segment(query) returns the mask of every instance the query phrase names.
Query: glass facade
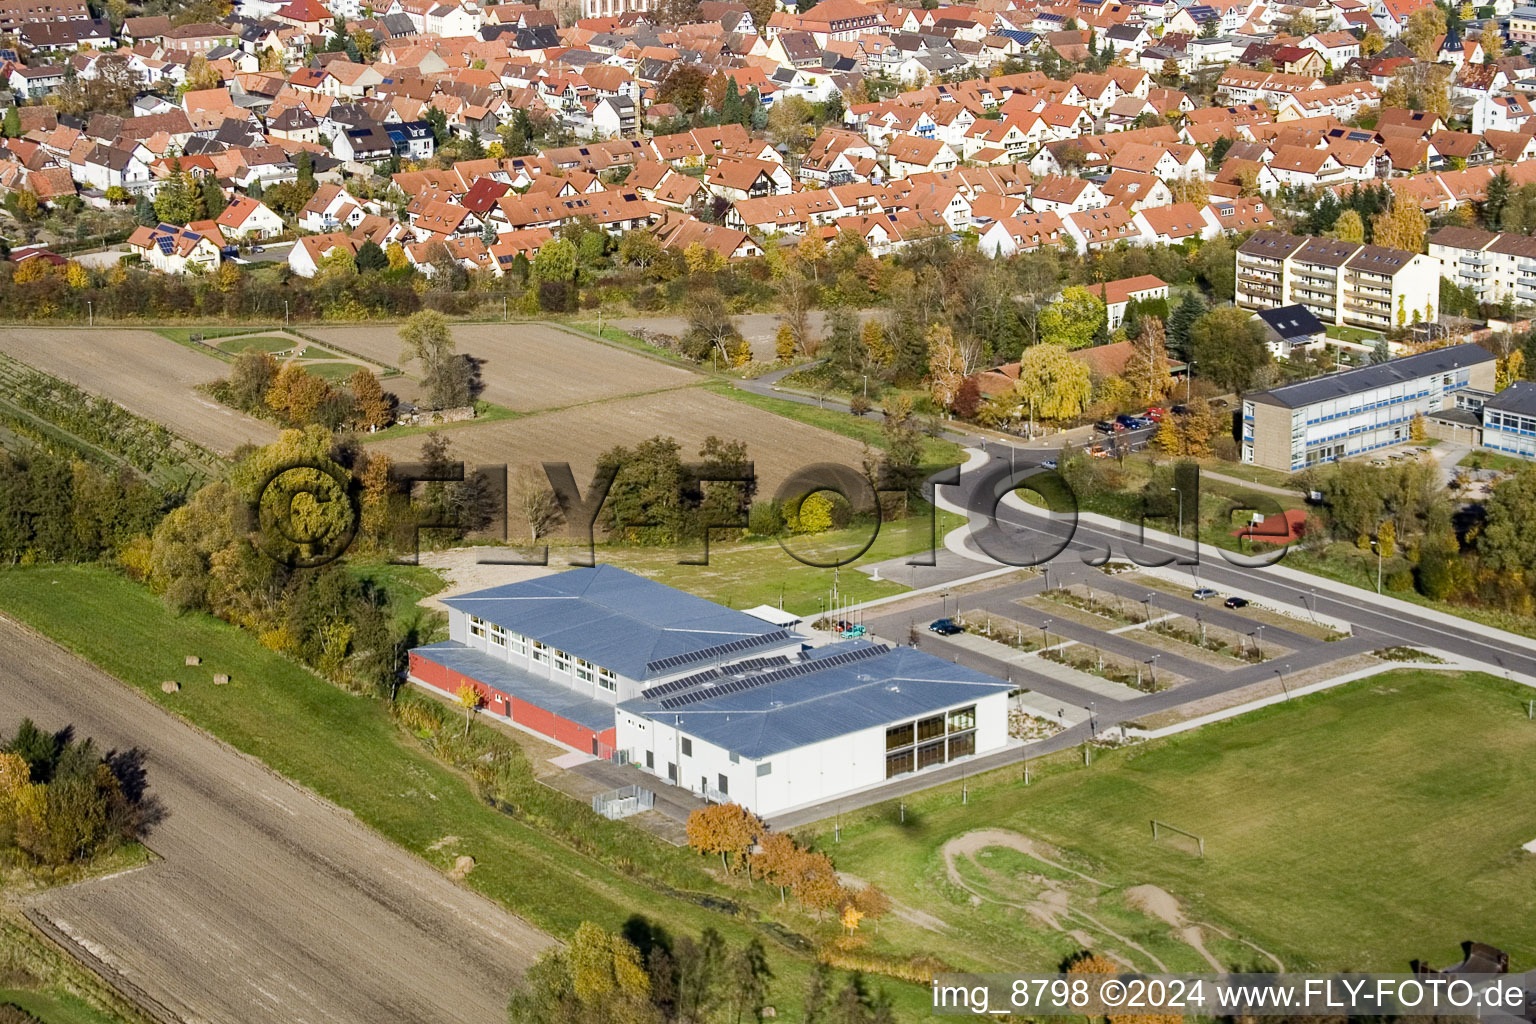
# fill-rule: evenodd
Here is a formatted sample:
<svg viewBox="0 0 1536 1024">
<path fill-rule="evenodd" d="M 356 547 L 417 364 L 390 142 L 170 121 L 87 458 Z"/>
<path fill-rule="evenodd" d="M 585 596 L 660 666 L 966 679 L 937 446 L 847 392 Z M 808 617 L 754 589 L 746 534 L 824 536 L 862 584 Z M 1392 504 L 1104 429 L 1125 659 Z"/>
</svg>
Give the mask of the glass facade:
<svg viewBox="0 0 1536 1024">
<path fill-rule="evenodd" d="M 890 778 L 928 768 L 975 753 L 976 706 L 970 705 L 941 714 L 888 727 L 886 731 L 886 777 Z"/>
</svg>

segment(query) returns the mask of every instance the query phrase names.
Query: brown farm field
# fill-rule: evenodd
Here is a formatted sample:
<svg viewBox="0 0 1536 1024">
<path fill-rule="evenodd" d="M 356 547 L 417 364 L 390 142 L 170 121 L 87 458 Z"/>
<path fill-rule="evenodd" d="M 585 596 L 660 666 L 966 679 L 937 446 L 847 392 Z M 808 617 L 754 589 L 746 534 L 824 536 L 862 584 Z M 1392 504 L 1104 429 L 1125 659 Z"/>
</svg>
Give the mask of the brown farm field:
<svg viewBox="0 0 1536 1024">
<path fill-rule="evenodd" d="M 680 441 L 685 459 L 694 455 L 707 436 L 746 441 L 759 483 L 759 495 L 766 498 L 793 471 L 817 462 L 835 462 L 858 468 L 864 450 L 858 441 L 713 394 L 701 388 L 687 388 L 622 398 L 508 420 L 458 426 L 444 430 L 453 458 L 471 465 L 517 465 L 551 461 L 569 462 L 580 486 L 586 487 L 600 453 L 618 445 L 632 446 L 655 435 L 669 435 Z M 371 445 L 402 461 L 417 459 L 422 441 L 420 435 L 390 438 Z"/>
<path fill-rule="evenodd" d="M 26 364 L 108 398 L 141 417 L 158 422 L 174 432 L 213 451 L 227 455 L 246 442 L 265 444 L 277 439 L 277 427 L 222 405 L 196 389 L 227 374 L 228 365 L 146 330 L 10 327 L 0 329 L 0 351 Z"/>
<path fill-rule="evenodd" d="M 520 412 L 554 409 L 600 400 L 688 385 L 698 379 L 693 373 L 620 349 L 590 341 L 551 325 L 536 323 L 454 325 L 452 331 L 459 351 L 481 361 L 482 400 Z M 395 327 L 328 327 L 312 331 L 315 337 L 384 364 L 400 366 L 401 345 Z M 415 399 L 418 382 L 413 378 L 394 378 L 386 385 L 401 397 Z M 418 369 L 413 365 L 404 369 L 413 374 Z"/>
</svg>

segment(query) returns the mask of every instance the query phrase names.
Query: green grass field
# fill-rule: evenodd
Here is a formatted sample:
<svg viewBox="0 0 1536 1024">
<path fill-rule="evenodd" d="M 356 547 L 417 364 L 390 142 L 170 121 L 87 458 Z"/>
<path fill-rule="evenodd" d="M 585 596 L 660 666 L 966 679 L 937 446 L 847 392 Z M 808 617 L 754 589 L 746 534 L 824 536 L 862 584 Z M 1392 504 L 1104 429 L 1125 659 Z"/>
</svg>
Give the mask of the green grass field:
<svg viewBox="0 0 1536 1024">
<path fill-rule="evenodd" d="M 879 419 L 874 417 L 859 417 L 838 408 L 822 408 L 782 399 L 764 396 L 741 390 L 725 382 L 711 382 L 704 385 L 709 390 L 737 401 L 864 442 L 877 449 L 884 448 L 884 437 Z M 922 442 L 924 460 L 931 463 L 958 464 L 966 461 L 959 445 L 939 438 L 925 437 Z"/>
<path fill-rule="evenodd" d="M 472 854 L 478 863 L 467 883 L 556 935 L 567 935 L 586 919 L 616 930 L 636 914 L 681 935 L 714 927 L 733 944 L 763 938 L 776 976 L 775 1000 L 781 1008 L 798 1004 L 810 963 L 781 944 L 771 929 L 708 908 L 695 900 L 740 897 L 740 893 L 707 882 L 699 870 L 708 863 L 621 823 L 593 837 L 595 843 L 634 866 L 670 865 L 673 877 L 694 877 L 700 883 L 693 892 L 670 892 L 647 883 L 483 803 L 460 775 L 422 749 L 391 721 L 382 702 L 348 694 L 265 648 L 247 633 L 205 615 L 174 616 L 150 591 L 106 569 L 92 566 L 37 565 L 0 569 L 0 610 L 37 629 L 139 690 L 143 695 L 350 811 L 387 838 L 447 871 L 455 853 Z M 362 565 L 356 571 L 387 583 L 398 579 L 423 592 L 434 584 L 418 572 Z M 186 652 L 201 654 L 200 679 L 215 668 L 233 676 L 228 687 L 199 686 L 182 663 Z M 914 1014 L 924 997 L 921 989 L 884 979 L 877 983 Z M 181 679 L 185 686 L 173 696 L 159 690 L 163 679 Z M 449 835 L 461 838 L 448 852 L 430 847 Z M 773 897 L 760 887 L 752 896 L 768 908 Z"/>
<path fill-rule="evenodd" d="M 608 546 L 597 551 L 599 559 L 737 609 L 765 604 L 777 606 L 781 597 L 787 610 L 804 615 L 815 615 L 834 586 L 834 570 L 803 564 L 772 540 L 729 544 L 711 543 L 709 565 L 678 565 L 679 552 L 670 548 L 663 549 Z M 924 515 L 882 525 L 876 538 L 862 558 L 835 571 L 840 597 L 862 602 L 908 590 L 910 581 L 899 570 L 894 580 L 874 581 L 859 567 L 928 548 L 929 519 Z M 790 549 L 817 562 L 827 562 L 849 557 L 867 542 L 871 526 L 831 532 L 814 538 L 785 538 Z M 961 517 L 940 510 L 937 525 L 937 543 L 942 545 L 944 534 L 964 523 Z M 692 555 L 702 557 L 702 547 Z"/>
<path fill-rule="evenodd" d="M 294 347 L 294 342 L 290 339 L 280 337 L 259 335 L 237 337 L 215 343 L 219 349 L 230 354 L 236 354 L 253 349 L 274 353 L 288 350 Z"/>
<path fill-rule="evenodd" d="M 1522 969 L 1536 961 L 1536 922 L 1526 895 L 1536 891 L 1536 857 L 1519 848 L 1536 837 L 1536 804 L 1529 799 L 1529 780 L 1536 776 L 1536 724 L 1527 720 L 1525 703 L 1536 691 L 1485 675 L 1400 670 L 1125 752 L 1098 752 L 1089 768 L 1075 752 L 1035 766 L 1035 781 L 1025 788 L 1016 768 L 973 781 L 967 806 L 954 786 L 909 799 L 904 827 L 890 804 L 843 823 L 841 844 L 821 837 L 840 867 L 947 921 L 950 930 L 929 940 L 949 958 L 991 968 L 1051 969 L 1079 943 L 1019 909 L 1050 884 L 997 861 L 1007 851 L 995 845 L 962 865 L 962 878 L 989 898 L 1011 899 L 1020 906 L 978 905 L 947 877 L 940 849 L 957 836 L 982 828 L 1009 830 L 1051 844 L 1061 863 L 1107 883 L 1057 886 L 1099 925 L 1071 915 L 1062 923 L 1121 953 L 1129 947 L 1107 932 L 1134 941 L 1175 969 L 1210 969 L 1167 926 L 1130 906 L 1127 888 L 1150 883 L 1170 892 L 1191 920 L 1211 923 L 1276 955 L 1290 968 L 1406 970 L 1411 957 L 1452 963 L 1462 939 L 1475 938 L 1505 948 Z M 1207 945 L 1223 963 L 1264 963 L 1257 951 L 1207 932 Z M 1204 837 L 1204 860 L 1181 838 L 1150 841 L 1153 817 Z"/>
</svg>

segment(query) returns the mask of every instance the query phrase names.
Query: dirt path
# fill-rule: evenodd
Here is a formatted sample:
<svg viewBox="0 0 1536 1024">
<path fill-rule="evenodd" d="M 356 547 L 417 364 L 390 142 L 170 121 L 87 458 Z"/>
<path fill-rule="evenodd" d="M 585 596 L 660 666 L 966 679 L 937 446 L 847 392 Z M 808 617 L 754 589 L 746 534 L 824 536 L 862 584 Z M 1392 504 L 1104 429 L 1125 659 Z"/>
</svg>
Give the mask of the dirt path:
<svg viewBox="0 0 1536 1024">
<path fill-rule="evenodd" d="M 934 915 L 891 898 L 891 911 L 896 918 L 924 929 L 941 933 L 947 932 L 951 926 L 945 921 Z M 871 884 L 858 876 L 840 872 L 838 876 L 841 882 L 847 887 L 854 890 L 860 890 Z"/>
<path fill-rule="evenodd" d="M 551 941 L 548 936 L 363 827 L 351 815 L 292 784 L 145 700 L 129 687 L 9 621 L 0 618 L 0 653 L 9 669 L 0 679 L 0 727 L 10 731 L 24 715 L 53 730 L 69 725 L 107 749 L 144 748 L 150 787 L 168 812 L 147 843 L 162 859 L 140 870 L 42 894 L 28 903 L 29 914 L 109 977 L 162 1007 L 172 1019 L 219 1024 L 372 1024 L 376 1022 L 502 1022 L 511 984 Z"/>
<path fill-rule="evenodd" d="M 995 829 L 986 829 L 964 834 L 946 843 L 942 850 L 949 880 L 982 901 L 1024 910 L 1054 929 L 1070 935 L 1087 949 L 1099 946 L 1090 935 L 1069 927 L 1070 919 L 1075 918 L 1089 924 L 1102 936 L 1106 936 L 1142 956 L 1160 972 L 1167 972 L 1168 968 L 1159 958 L 1127 936 L 1121 935 L 1073 903 L 1071 894 L 1052 885 L 1049 879 L 1035 878 L 1043 887 L 1038 900 L 1027 903 L 1008 901 L 978 890 L 964 879 L 958 868 L 959 858 L 972 859 L 987 847 L 1003 847 L 1023 853 L 1054 869 L 1070 873 L 1100 888 L 1109 888 L 1108 884 L 1051 859 L 1043 844 L 1015 832 Z M 1127 955 L 1102 948 L 1098 950 L 1133 970 L 1138 967 Z"/>
</svg>

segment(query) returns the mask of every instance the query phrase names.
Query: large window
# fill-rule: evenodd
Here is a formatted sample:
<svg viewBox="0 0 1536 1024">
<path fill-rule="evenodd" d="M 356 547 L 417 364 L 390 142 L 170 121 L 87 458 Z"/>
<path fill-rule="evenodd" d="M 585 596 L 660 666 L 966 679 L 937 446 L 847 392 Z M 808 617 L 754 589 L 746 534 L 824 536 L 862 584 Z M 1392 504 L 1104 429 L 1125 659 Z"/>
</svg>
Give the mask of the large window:
<svg viewBox="0 0 1536 1024">
<path fill-rule="evenodd" d="M 526 657 L 528 652 L 528 643 L 527 638 L 519 634 L 514 633 L 510 633 L 508 637 L 510 649 L 516 655 Z"/>
<path fill-rule="evenodd" d="M 593 665 L 585 660 L 580 658 L 575 658 L 575 674 L 577 679 L 582 682 L 591 683 L 594 679 Z"/>
<path fill-rule="evenodd" d="M 610 692 L 616 692 L 616 675 L 611 670 L 604 668 L 598 668 L 597 672 L 598 676 L 598 685 L 603 689 Z"/>
<path fill-rule="evenodd" d="M 484 638 L 486 633 L 484 620 L 471 614 L 468 618 L 469 631 L 471 635 Z"/>
<path fill-rule="evenodd" d="M 492 623 L 489 628 L 489 639 L 491 644 L 502 647 L 505 647 L 507 643 L 507 635 L 505 630 L 501 627 Z"/>
<path fill-rule="evenodd" d="M 547 663 L 549 659 L 549 650 L 541 641 L 533 640 L 531 655 L 533 661 L 539 663 Z"/>
<path fill-rule="evenodd" d="M 886 728 L 886 778 L 924 769 L 975 753 L 976 706 L 970 705 L 941 714 Z"/>
<path fill-rule="evenodd" d="M 553 661 L 555 670 L 564 674 L 570 674 L 572 667 L 572 658 L 570 654 L 556 648 L 553 652 Z"/>
<path fill-rule="evenodd" d="M 683 756 L 692 756 L 692 740 L 689 738 L 681 738 L 681 752 Z"/>
</svg>

